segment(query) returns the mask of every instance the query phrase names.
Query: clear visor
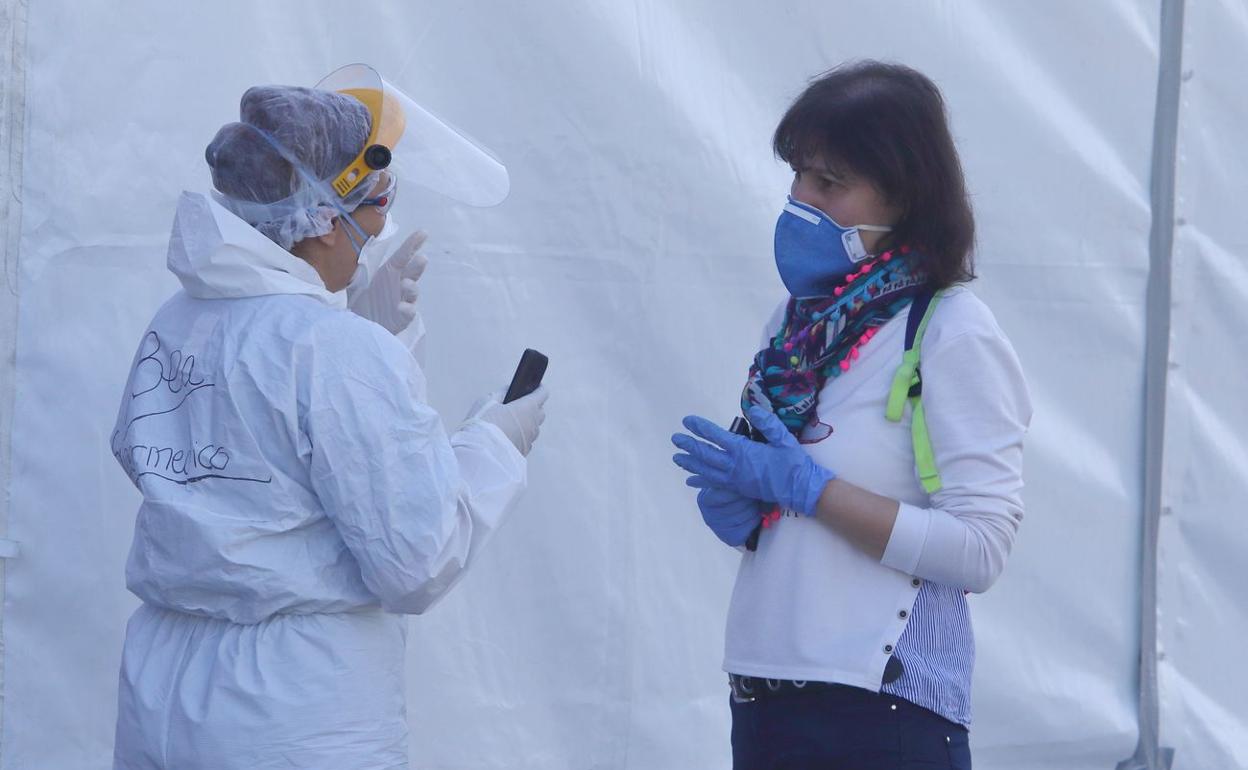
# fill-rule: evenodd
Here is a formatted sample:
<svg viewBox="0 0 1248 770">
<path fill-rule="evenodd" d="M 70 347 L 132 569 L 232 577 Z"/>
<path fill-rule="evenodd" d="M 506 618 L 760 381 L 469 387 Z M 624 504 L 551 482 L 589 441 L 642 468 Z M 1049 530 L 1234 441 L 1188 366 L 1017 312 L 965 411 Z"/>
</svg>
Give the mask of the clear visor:
<svg viewBox="0 0 1248 770">
<path fill-rule="evenodd" d="M 418 104 L 385 80 L 367 64 L 351 64 L 336 70 L 314 87 L 354 96 L 367 107 L 373 119 L 372 132 L 360 156 L 331 183 L 341 197 L 349 197 L 371 173 L 385 167 L 405 184 L 418 185 L 470 206 L 487 207 L 501 203 L 509 193 L 509 177 L 505 166 L 489 151 Z"/>
</svg>

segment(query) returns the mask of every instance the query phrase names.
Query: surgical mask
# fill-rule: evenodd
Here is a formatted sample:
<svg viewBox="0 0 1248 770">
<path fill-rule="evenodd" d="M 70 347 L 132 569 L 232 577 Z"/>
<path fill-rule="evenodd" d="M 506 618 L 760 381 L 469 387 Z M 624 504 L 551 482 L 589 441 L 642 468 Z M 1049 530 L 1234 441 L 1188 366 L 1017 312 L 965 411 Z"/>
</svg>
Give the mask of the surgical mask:
<svg viewBox="0 0 1248 770">
<path fill-rule="evenodd" d="M 356 291 L 367 287 L 393 250 L 395 240 L 399 230 L 392 215 L 387 215 L 382 230 L 376 235 L 367 237 L 362 246 L 357 249 L 358 257 L 357 267 L 347 288 L 349 298 Z M 356 240 L 352 239 L 353 247 Z"/>
<path fill-rule="evenodd" d="M 856 269 L 858 264 L 868 259 L 870 255 L 862 241 L 860 231 L 888 232 L 892 227 L 875 225 L 842 226 L 818 209 L 789 197 L 776 224 L 774 242 L 774 249 L 777 269 L 784 284 L 794 298 L 822 297 L 831 295 L 835 286 Z"/>
<path fill-rule="evenodd" d="M 366 240 L 359 253 L 359 261 L 357 269 L 364 268 L 371 279 L 384 263 L 393 247 L 395 238 L 398 233 L 398 228 L 392 216 L 387 215 L 383 228 L 377 235 L 371 236 Z"/>
</svg>

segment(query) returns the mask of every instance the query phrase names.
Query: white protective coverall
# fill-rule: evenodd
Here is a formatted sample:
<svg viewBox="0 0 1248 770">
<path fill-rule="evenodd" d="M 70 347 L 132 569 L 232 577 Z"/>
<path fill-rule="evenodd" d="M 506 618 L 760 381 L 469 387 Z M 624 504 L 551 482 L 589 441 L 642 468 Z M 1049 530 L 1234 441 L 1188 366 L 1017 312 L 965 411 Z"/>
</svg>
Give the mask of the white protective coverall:
<svg viewBox="0 0 1248 770">
<path fill-rule="evenodd" d="M 525 486 L 526 461 L 496 425 L 472 419 L 448 438 L 437 413 L 425 404 L 424 374 L 406 348 L 386 330 L 346 310 L 343 294 L 329 293 L 314 270 L 203 195 L 185 193 L 179 201 L 167 262 L 184 287 L 159 310 L 142 338 L 124 394 L 110 448 L 143 495 L 126 570 L 128 588 L 144 602 L 128 623 L 121 670 L 114 768 L 121 770 L 264 770 L 279 768 L 354 770 L 408 767 L 404 682 L 405 613 L 421 613 L 453 587 Z"/>
</svg>

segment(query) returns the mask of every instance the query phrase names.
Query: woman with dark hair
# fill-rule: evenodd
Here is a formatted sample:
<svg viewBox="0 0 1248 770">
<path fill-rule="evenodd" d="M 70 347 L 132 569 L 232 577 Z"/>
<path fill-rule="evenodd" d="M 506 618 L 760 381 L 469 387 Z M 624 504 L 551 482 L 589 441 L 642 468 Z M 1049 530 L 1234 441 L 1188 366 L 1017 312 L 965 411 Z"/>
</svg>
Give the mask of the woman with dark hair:
<svg viewBox="0 0 1248 770">
<path fill-rule="evenodd" d="M 744 415 L 731 433 L 696 415 L 683 421 L 690 433 L 673 436 L 705 522 L 723 542 L 744 551 L 728 617 L 725 663 L 732 690 L 732 742 L 735 770 L 946 767 L 969 768 L 970 690 L 974 645 L 966 595 L 986 591 L 999 576 L 1022 518 L 1022 443 L 1032 410 L 1017 356 L 987 307 L 964 285 L 972 279 L 973 218 L 940 93 L 930 79 L 904 66 L 869 61 L 840 67 L 814 80 L 784 115 L 774 135 L 774 151 L 794 170 L 794 182 L 774 233 L 776 266 L 790 295 L 768 324 L 742 396 Z"/>
</svg>

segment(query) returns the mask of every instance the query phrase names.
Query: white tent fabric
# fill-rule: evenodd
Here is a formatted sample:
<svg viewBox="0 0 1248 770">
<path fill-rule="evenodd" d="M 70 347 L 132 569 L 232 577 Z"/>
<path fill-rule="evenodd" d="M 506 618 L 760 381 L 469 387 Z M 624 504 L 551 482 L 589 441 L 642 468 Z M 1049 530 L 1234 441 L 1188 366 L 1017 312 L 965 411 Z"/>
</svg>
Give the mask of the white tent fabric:
<svg viewBox="0 0 1248 770">
<path fill-rule="evenodd" d="M 1159 671 L 1162 745 L 1176 748 L 1175 768 L 1248 768 L 1248 715 L 1243 695 L 1248 689 L 1248 667 L 1237 661 L 1240 640 L 1248 636 L 1248 614 L 1243 563 L 1248 550 L 1248 531 L 1239 502 L 1248 496 L 1248 402 L 1244 401 L 1245 365 L 1241 352 L 1248 326 L 1248 238 L 1242 204 L 1248 199 L 1248 146 L 1241 140 L 1248 121 L 1248 96 L 1242 74 L 1248 70 L 1248 7 L 1243 3 L 1188 3 L 1186 10 L 1176 180 L 1175 240 L 1172 258 L 1170 346 L 1158 558 Z"/>
<path fill-rule="evenodd" d="M 0 557 L 5 565 L 0 770 L 96 770 L 109 767 L 122 625 L 135 604 L 121 576 L 138 497 L 108 452 L 108 436 L 137 335 L 177 282 L 164 268 L 164 248 L 178 192 L 208 186 L 202 149 L 253 83 L 312 83 L 343 62 L 368 61 L 404 90 L 490 147 L 509 165 L 513 196 L 496 210 L 465 210 L 405 188 L 403 217 L 429 231 L 431 264 L 422 284 L 431 402 L 453 423 L 476 393 L 504 384 L 524 346 L 551 355 L 549 417 L 530 467 L 530 490 L 468 579 L 434 612 L 411 621 L 408 684 L 415 768 L 686 770 L 729 766 L 727 688 L 720 667 L 724 618 L 736 557 L 703 528 L 666 439 L 689 411 L 730 419 L 761 326 L 781 295 L 769 244 L 789 175 L 769 152 L 770 130 L 809 77 L 847 58 L 900 60 L 934 77 L 948 102 L 979 218 L 979 292 L 1013 340 L 1029 376 L 1037 413 L 1027 447 L 1028 515 L 1003 579 L 972 604 L 979 643 L 972 742 L 978 767 L 1018 770 L 1112 768 L 1137 745 L 1144 494 L 1146 299 L 1152 216 L 1175 216 L 1158 586 L 1162 744 L 1175 750 L 1175 769 L 1248 767 L 1248 669 L 1235 660 L 1248 626 L 1238 567 L 1248 542 L 1234 502 L 1248 494 L 1248 423 L 1236 337 L 1248 320 L 1248 241 L 1243 234 L 1248 10 L 1232 0 L 1191 3 L 1184 22 L 1176 212 L 1153 211 L 1150 195 L 1163 0 L 754 2 L 711 0 L 378 3 L 218 2 L 208 5 L 0 0 L 6 57 L 0 188 L 6 286 L 0 294 L 0 336 L 16 357 L 0 364 Z"/>
</svg>

